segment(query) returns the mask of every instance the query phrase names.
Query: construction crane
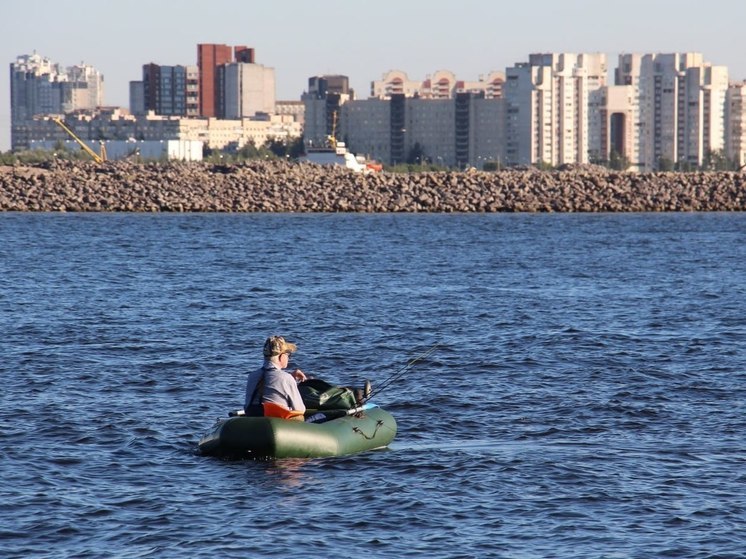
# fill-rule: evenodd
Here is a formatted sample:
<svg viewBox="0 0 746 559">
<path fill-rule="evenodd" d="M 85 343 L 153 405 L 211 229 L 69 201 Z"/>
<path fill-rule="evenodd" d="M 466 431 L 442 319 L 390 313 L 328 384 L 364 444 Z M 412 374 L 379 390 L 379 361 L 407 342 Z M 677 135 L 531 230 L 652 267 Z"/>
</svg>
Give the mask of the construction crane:
<svg viewBox="0 0 746 559">
<path fill-rule="evenodd" d="M 332 113 L 331 134 L 327 136 L 327 142 L 329 147 L 335 149 L 337 146 L 336 132 L 337 118 L 337 112 L 335 109 Z"/>
<path fill-rule="evenodd" d="M 106 152 L 104 143 L 101 141 L 101 155 L 98 154 L 87 145 L 68 127 L 64 123 L 59 117 L 52 117 L 52 120 L 58 125 L 74 139 L 88 155 L 89 155 L 99 164 L 106 162 Z"/>
</svg>

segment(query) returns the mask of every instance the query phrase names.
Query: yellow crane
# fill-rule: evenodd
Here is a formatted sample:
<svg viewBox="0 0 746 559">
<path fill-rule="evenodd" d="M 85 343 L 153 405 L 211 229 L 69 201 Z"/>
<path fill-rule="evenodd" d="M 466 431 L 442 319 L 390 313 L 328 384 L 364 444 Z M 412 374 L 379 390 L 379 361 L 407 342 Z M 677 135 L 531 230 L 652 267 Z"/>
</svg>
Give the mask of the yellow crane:
<svg viewBox="0 0 746 559">
<path fill-rule="evenodd" d="M 87 145 L 68 127 L 64 123 L 59 117 L 52 117 L 52 120 L 58 125 L 74 139 L 88 155 L 90 155 L 96 162 L 100 164 L 106 161 L 106 150 L 103 142 L 101 142 L 101 155 L 98 154 Z"/>
<path fill-rule="evenodd" d="M 330 148 L 336 149 L 337 145 L 336 133 L 337 117 L 337 112 L 336 110 L 332 112 L 332 116 L 331 135 L 327 135 L 327 142 Z"/>
</svg>

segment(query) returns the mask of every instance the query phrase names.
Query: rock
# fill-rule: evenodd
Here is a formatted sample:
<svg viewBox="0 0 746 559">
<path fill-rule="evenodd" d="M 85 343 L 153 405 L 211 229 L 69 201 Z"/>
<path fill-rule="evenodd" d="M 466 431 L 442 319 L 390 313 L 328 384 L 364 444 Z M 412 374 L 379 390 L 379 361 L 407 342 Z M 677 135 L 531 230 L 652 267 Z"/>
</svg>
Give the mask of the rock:
<svg viewBox="0 0 746 559">
<path fill-rule="evenodd" d="M 155 163 L 109 162 L 102 166 L 91 163 L 57 161 L 35 167 L 14 166 L 0 168 L 0 211 L 101 211 L 322 212 L 491 212 L 706 211 L 744 211 L 746 207 L 746 177 L 739 173 L 655 173 L 641 174 L 610 172 L 602 168 L 579 166 L 551 172 L 512 169 L 492 172 L 397 174 L 385 173 L 363 176 L 340 169 L 281 161 L 251 161 L 234 165 L 219 165 L 187 163 Z"/>
</svg>

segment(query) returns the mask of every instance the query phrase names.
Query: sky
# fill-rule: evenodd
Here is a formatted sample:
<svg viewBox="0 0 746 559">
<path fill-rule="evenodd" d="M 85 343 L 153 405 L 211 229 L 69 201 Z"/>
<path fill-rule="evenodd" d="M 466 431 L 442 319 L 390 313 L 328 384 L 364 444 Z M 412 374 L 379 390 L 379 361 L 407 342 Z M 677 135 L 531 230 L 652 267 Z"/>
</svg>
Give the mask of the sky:
<svg viewBox="0 0 746 559">
<path fill-rule="evenodd" d="M 120 0 L 65 0 L 4 0 L 0 14 L 0 58 L 7 64 L 0 74 L 0 152 L 10 149 L 10 107 L 9 66 L 20 55 L 36 52 L 65 67 L 83 62 L 92 65 L 105 76 L 105 104 L 128 107 L 129 82 L 141 79 L 142 65 L 152 62 L 165 65 L 196 65 L 197 43 L 244 45 L 255 48 L 256 62 L 275 69 L 277 100 L 298 100 L 307 86 L 308 77 L 324 74 L 346 74 L 359 99 L 368 97 L 371 82 L 393 69 L 405 71 L 411 80 L 421 80 L 439 70 L 451 70 L 460 80 L 475 81 L 481 76 L 528 60 L 530 52 L 599 52 L 608 54 L 608 67 L 613 71 L 618 53 L 701 52 L 709 63 L 728 66 L 731 81 L 746 80 L 746 35 L 742 30 L 746 15 L 746 3 L 741 0 L 631 0 L 604 2 L 597 0 L 539 0 L 507 2 L 496 0 L 241 0 Z"/>
</svg>

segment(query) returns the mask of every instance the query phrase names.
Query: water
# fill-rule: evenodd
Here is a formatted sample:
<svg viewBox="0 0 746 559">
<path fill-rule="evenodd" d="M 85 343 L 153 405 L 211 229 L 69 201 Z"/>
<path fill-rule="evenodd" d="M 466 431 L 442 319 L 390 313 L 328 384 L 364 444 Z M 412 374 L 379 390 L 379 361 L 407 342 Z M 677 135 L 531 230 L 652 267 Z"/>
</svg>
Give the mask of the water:
<svg viewBox="0 0 746 559">
<path fill-rule="evenodd" d="M 657 557 L 746 557 L 746 215 L 734 214 L 574 215 L 81 215 L 0 214 L 0 536 L 3 557 L 425 557 L 432 558 Z M 197 439 L 218 418 L 241 405 L 245 372 L 257 366 L 264 337 L 281 333 L 300 344 L 294 364 L 333 382 L 382 382 L 411 358 L 437 341 L 442 346 L 376 399 L 398 419 L 399 434 L 389 449 L 346 458 L 232 463 L 195 455 Z"/>
</svg>

